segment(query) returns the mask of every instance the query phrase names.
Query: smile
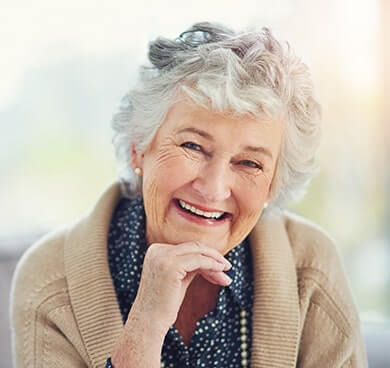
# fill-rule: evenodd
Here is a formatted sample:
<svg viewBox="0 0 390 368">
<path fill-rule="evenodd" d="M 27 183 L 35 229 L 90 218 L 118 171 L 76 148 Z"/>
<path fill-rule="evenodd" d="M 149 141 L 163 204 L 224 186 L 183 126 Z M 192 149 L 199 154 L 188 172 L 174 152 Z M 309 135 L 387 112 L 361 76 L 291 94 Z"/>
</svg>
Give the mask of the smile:
<svg viewBox="0 0 390 368">
<path fill-rule="evenodd" d="M 194 214 L 207 218 L 219 219 L 224 213 L 225 212 L 207 212 L 199 209 L 191 205 L 190 205 L 182 200 L 179 200 L 179 205 L 184 209 Z"/>
<path fill-rule="evenodd" d="M 229 213 L 220 211 L 206 211 L 194 206 L 193 204 L 190 204 L 180 199 L 178 200 L 177 201 L 177 205 L 183 210 L 190 214 L 198 216 L 198 217 L 216 221 L 221 220 L 229 216 Z"/>
</svg>

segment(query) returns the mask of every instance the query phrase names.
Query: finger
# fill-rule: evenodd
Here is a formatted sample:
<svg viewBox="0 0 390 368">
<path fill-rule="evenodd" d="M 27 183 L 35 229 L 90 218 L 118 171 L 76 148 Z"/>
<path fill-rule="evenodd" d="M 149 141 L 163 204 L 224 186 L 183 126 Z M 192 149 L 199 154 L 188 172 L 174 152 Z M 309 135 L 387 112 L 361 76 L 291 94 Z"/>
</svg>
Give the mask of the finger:
<svg viewBox="0 0 390 368">
<path fill-rule="evenodd" d="M 188 242 L 173 246 L 173 251 L 177 256 L 188 254 L 194 254 L 198 253 L 213 258 L 219 262 L 224 264 L 226 266 L 225 270 L 229 270 L 232 266 L 230 262 L 221 254 L 217 250 L 197 241 Z"/>
<path fill-rule="evenodd" d="M 200 254 L 188 254 L 177 257 L 178 266 L 187 273 L 202 270 L 209 270 L 218 272 L 219 271 L 223 271 L 226 265 L 219 262 L 213 258 Z"/>
<path fill-rule="evenodd" d="M 154 243 L 149 245 L 147 253 L 152 253 L 154 257 L 160 258 L 169 253 L 177 256 L 194 253 L 203 254 L 207 256 L 212 257 L 219 262 L 226 264 L 229 270 L 232 266 L 230 262 L 221 254 L 215 249 L 206 245 L 201 242 L 197 241 L 192 241 L 190 242 L 186 242 L 175 245 L 168 244 L 164 243 Z"/>
<path fill-rule="evenodd" d="M 233 281 L 232 280 L 228 275 L 223 272 L 217 272 L 205 270 L 198 273 L 203 277 L 203 278 L 212 283 L 217 285 L 226 286 L 231 285 L 229 284 Z"/>
</svg>

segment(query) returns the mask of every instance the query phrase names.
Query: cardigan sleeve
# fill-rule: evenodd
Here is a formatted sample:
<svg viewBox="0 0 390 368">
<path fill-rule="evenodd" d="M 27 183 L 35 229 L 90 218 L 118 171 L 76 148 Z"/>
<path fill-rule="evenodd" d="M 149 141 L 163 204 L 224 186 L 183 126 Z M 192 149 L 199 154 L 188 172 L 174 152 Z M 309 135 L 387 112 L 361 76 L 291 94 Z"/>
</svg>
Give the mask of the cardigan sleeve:
<svg viewBox="0 0 390 368">
<path fill-rule="evenodd" d="M 16 368 L 47 368 L 51 367 L 66 368 L 85 368 L 91 366 L 89 359 L 74 317 L 68 293 L 66 278 L 64 274 L 60 255 L 62 251 L 60 237 L 53 237 L 50 242 L 43 242 L 36 244 L 27 251 L 18 264 L 13 279 L 11 294 L 11 318 L 14 366 Z"/>
<path fill-rule="evenodd" d="M 23 368 L 54 367 L 63 368 L 86 368 L 87 366 L 83 345 L 76 329 L 73 325 L 73 317 L 70 304 L 64 303 L 64 295 L 59 291 L 47 298 L 41 299 L 20 298 L 21 288 L 16 284 L 14 287 L 14 295 L 12 311 L 13 327 L 13 339 L 15 368 Z"/>
<path fill-rule="evenodd" d="M 321 229 L 316 226 L 296 217 L 290 216 L 286 223 L 296 265 L 300 309 L 301 333 L 299 344 L 297 368 L 364 368 L 368 367 L 364 345 L 360 330 L 360 319 L 345 274 L 341 259 L 331 238 Z"/>
<path fill-rule="evenodd" d="M 310 304 L 305 320 L 301 338 L 297 367 L 304 368 L 366 368 L 367 364 L 364 347 L 358 326 L 355 330 L 344 330 L 327 310 L 318 304 L 314 302 Z"/>
<path fill-rule="evenodd" d="M 303 368 L 367 368 L 367 363 L 364 344 L 361 336 L 359 315 L 345 280 L 343 271 L 340 264 L 333 268 L 331 277 L 340 279 L 334 285 L 329 280 L 328 276 L 317 269 L 308 267 L 298 271 L 301 297 L 301 312 L 302 328 L 298 360 L 298 367 Z"/>
</svg>

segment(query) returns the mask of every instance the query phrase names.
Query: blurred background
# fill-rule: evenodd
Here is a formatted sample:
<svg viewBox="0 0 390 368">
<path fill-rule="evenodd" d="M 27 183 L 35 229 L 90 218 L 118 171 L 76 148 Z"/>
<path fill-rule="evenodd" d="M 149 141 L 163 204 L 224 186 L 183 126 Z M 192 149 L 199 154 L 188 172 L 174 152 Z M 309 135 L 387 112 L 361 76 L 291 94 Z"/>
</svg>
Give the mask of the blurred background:
<svg viewBox="0 0 390 368">
<path fill-rule="evenodd" d="M 311 68 L 318 96 L 323 105 L 323 139 L 318 158 L 319 172 L 312 182 L 304 200 L 293 206 L 293 210 L 318 223 L 331 234 L 342 256 L 353 293 L 364 321 L 383 323 L 390 320 L 390 142 L 390 0 L 333 0 L 321 1 L 299 0 L 243 0 L 234 2 L 201 0 L 194 2 L 149 0 L 146 4 L 119 0 L 101 1 L 0 0 L 0 189 L 0 286 L 7 291 L 15 260 L 33 239 L 59 225 L 79 218 L 94 204 L 99 195 L 117 177 L 111 141 L 110 120 L 122 97 L 135 81 L 139 65 L 146 60 L 147 42 L 159 35 L 175 37 L 194 22 L 206 20 L 220 21 L 237 29 L 268 26 L 279 39 L 288 40 L 296 52 Z M 0 303 L 2 329 L 7 331 L 7 295 Z M 2 356 L 9 355 L 9 340 L 0 342 Z"/>
</svg>

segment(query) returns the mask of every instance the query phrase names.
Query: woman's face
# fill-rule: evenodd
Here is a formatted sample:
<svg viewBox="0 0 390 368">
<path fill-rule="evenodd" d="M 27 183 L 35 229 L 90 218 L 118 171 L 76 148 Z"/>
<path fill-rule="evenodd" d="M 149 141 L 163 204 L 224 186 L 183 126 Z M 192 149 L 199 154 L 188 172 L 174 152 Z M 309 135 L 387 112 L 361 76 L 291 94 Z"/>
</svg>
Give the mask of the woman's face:
<svg viewBox="0 0 390 368">
<path fill-rule="evenodd" d="M 224 254 L 241 242 L 255 225 L 270 194 L 270 188 L 279 154 L 282 137 L 282 124 L 278 121 L 263 121 L 250 116 L 235 117 L 215 113 L 200 107 L 187 98 L 173 104 L 149 147 L 143 153 L 133 152 L 132 168 L 141 167 L 143 172 L 143 193 L 146 215 L 146 232 L 148 244 L 157 243 L 177 244 L 189 241 L 200 241 Z"/>
</svg>

